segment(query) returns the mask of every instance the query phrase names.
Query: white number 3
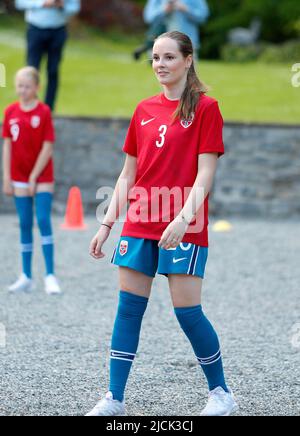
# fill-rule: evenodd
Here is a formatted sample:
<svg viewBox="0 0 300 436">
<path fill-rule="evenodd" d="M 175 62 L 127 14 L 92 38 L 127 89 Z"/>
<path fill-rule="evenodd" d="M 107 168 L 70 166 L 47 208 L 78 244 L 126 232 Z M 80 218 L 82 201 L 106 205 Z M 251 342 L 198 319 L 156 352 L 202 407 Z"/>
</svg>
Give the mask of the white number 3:
<svg viewBox="0 0 300 436">
<path fill-rule="evenodd" d="M 160 148 L 163 147 L 163 146 L 165 142 L 165 137 L 168 127 L 166 125 L 162 125 L 159 129 L 159 132 L 161 132 L 160 136 L 161 140 L 160 141 L 156 141 L 156 146 Z"/>
</svg>

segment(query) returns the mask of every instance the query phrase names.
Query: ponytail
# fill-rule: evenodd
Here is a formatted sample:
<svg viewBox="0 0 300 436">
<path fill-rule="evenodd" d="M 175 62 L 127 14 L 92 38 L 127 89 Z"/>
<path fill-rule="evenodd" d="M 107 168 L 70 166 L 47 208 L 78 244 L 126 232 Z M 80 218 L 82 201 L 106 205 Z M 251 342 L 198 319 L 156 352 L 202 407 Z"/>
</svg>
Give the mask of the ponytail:
<svg viewBox="0 0 300 436">
<path fill-rule="evenodd" d="M 173 121 L 178 118 L 182 120 L 190 120 L 194 115 L 199 101 L 202 95 L 206 93 L 209 89 L 199 78 L 195 69 L 194 59 L 188 73 L 186 85 L 183 93 L 181 97 L 180 102 L 177 109 L 173 115 Z M 156 39 L 156 41 L 163 38 L 169 38 L 175 40 L 178 44 L 179 50 L 182 54 L 184 58 L 194 54 L 194 50 L 192 42 L 190 38 L 186 34 L 176 31 L 171 31 L 173 32 L 168 32 L 161 35 Z"/>
<path fill-rule="evenodd" d="M 182 120 L 190 120 L 196 112 L 196 108 L 201 97 L 204 94 L 208 91 L 208 87 L 204 83 L 200 81 L 197 75 L 195 68 L 194 60 L 188 72 L 186 86 L 182 95 L 180 101 L 179 105 L 173 116 L 173 120 L 178 118 Z"/>
</svg>

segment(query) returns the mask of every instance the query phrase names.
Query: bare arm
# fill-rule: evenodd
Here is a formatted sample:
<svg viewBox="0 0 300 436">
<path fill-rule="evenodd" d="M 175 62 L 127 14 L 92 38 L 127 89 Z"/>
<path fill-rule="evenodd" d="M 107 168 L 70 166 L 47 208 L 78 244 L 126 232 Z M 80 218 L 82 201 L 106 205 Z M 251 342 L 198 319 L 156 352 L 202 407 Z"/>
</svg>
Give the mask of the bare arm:
<svg viewBox="0 0 300 436">
<path fill-rule="evenodd" d="M 116 184 L 112 198 L 107 212 L 102 222 L 112 227 L 119 216 L 125 204 L 127 204 L 129 192 L 135 183 L 137 167 L 137 158 L 127 154 L 125 164 Z M 110 228 L 101 225 L 99 230 L 93 239 L 90 245 L 90 255 L 96 259 L 102 258 L 106 255 L 102 252 L 102 246 L 107 239 L 110 233 Z"/>
<path fill-rule="evenodd" d="M 2 162 L 3 184 L 3 192 L 4 194 L 9 196 L 13 195 L 13 188 L 11 182 L 10 168 L 11 164 L 11 139 L 8 138 L 4 139 L 2 154 Z"/>
<path fill-rule="evenodd" d="M 115 221 L 117 220 L 124 206 L 127 202 L 128 198 L 128 194 L 130 190 L 134 185 L 136 177 L 136 158 L 127 154 L 125 164 L 116 184 L 114 192 L 107 212 L 103 221 L 103 223 L 113 226 Z"/>
<path fill-rule="evenodd" d="M 10 181 L 10 175 L 11 155 L 11 139 L 7 138 L 5 138 L 3 143 L 2 160 L 3 179 L 9 179 Z"/>
<path fill-rule="evenodd" d="M 213 183 L 217 167 L 218 155 L 217 153 L 206 153 L 204 154 L 200 154 L 198 160 L 198 173 L 192 189 L 186 202 L 182 210 L 179 215 L 183 216 L 188 223 L 192 222 L 195 216 L 199 210 L 207 196 L 211 190 Z"/>
<path fill-rule="evenodd" d="M 210 11 L 207 2 L 203 0 L 199 1 L 199 0 L 191 0 L 189 6 L 179 0 L 177 0 L 175 4 L 175 9 L 176 9 L 185 13 L 187 13 L 186 14 L 190 21 L 196 24 L 201 24 L 205 22 L 209 16 L 210 15 Z"/>
<path fill-rule="evenodd" d="M 37 9 L 45 7 L 45 8 L 49 8 L 56 7 L 55 2 L 55 0 L 15 0 L 15 5 L 16 9 L 20 10 L 33 9 Z"/>
<path fill-rule="evenodd" d="M 212 187 L 217 167 L 218 153 L 206 153 L 204 154 L 200 154 L 198 158 L 198 173 L 196 179 L 183 208 L 174 220 L 169 225 L 165 230 L 158 245 L 160 247 L 167 249 L 176 247 L 182 240 L 189 226 L 189 223 L 191 223 L 205 200 Z"/>
<path fill-rule="evenodd" d="M 45 141 L 43 145 L 42 149 L 38 157 L 34 167 L 30 175 L 29 181 L 30 185 L 31 185 L 30 190 L 31 195 L 34 195 L 36 183 L 38 178 L 45 168 L 49 162 L 53 154 L 53 143 L 51 142 Z"/>
</svg>

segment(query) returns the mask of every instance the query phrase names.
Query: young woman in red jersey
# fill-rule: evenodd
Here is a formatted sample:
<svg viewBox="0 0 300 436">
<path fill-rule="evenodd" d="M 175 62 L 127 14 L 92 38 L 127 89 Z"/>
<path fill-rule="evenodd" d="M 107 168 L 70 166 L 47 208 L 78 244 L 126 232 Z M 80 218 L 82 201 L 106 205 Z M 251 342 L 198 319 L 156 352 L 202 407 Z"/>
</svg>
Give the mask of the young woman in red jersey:
<svg viewBox="0 0 300 436">
<path fill-rule="evenodd" d="M 176 317 L 191 344 L 209 385 L 209 400 L 201 416 L 228 416 L 238 408 L 232 392 L 226 385 L 218 336 L 203 312 L 201 302 L 201 290 L 208 250 L 208 199 L 216 171 L 218 158 L 224 153 L 222 133 L 223 120 L 216 100 L 205 95 L 207 89 L 197 76 L 194 65 L 192 41 L 186 35 L 178 32 L 170 32 L 160 36 L 156 41 L 153 50 L 153 70 L 163 89 L 163 93 L 145 100 L 138 105 L 132 118 L 123 150 L 127 155 L 125 164 L 119 179 L 109 208 L 99 231 L 91 242 L 90 253 L 95 259 L 104 258 L 102 248 L 120 211 L 129 198 L 130 204 L 119 242 L 114 252 L 111 262 L 119 267 L 120 286 L 119 303 L 112 339 L 110 366 L 110 387 L 106 395 L 87 416 L 120 415 L 125 414 L 124 392 L 131 367 L 137 351 L 142 320 L 149 300 L 153 279 L 157 272 L 167 277 Z M 161 196 L 163 211 L 158 205 Z"/>
<path fill-rule="evenodd" d="M 15 81 L 16 85 L 16 91 L 19 101 L 10 105 L 5 111 L 2 135 L 4 139 L 3 150 L 3 194 L 14 197 L 20 224 L 22 261 L 23 271 L 19 279 L 9 287 L 9 292 L 31 291 L 34 286 L 32 278 L 33 228 L 33 206 L 35 202 L 37 220 L 41 236 L 41 240 L 46 267 L 45 284 L 45 291 L 49 294 L 59 294 L 61 290 L 54 272 L 54 248 L 51 221 L 51 210 L 54 187 L 54 176 L 52 155 L 55 137 L 50 108 L 38 100 L 39 80 L 39 73 L 35 68 L 25 67 L 18 71 Z"/>
</svg>

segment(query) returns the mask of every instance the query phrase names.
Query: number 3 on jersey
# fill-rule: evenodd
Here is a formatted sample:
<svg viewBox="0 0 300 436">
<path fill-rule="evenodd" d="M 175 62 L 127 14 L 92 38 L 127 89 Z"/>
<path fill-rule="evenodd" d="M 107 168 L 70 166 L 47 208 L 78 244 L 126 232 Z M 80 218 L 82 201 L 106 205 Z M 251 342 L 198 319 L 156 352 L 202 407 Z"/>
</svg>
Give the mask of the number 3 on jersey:
<svg viewBox="0 0 300 436">
<path fill-rule="evenodd" d="M 161 137 L 160 141 L 156 141 L 156 146 L 159 148 L 163 147 L 163 146 L 165 142 L 165 136 L 167 132 L 168 127 L 166 125 L 162 125 L 161 127 L 160 125 L 159 132 L 161 133 L 160 135 L 160 139 Z"/>
</svg>

